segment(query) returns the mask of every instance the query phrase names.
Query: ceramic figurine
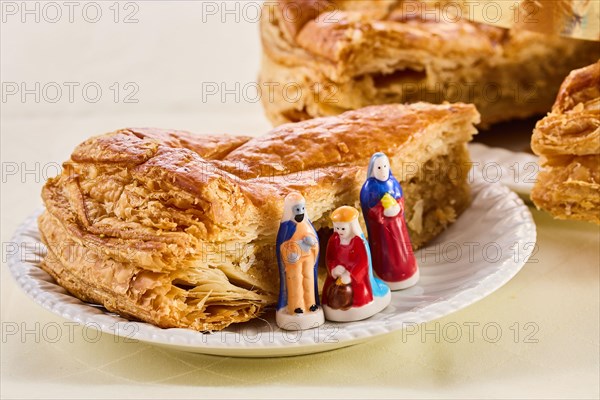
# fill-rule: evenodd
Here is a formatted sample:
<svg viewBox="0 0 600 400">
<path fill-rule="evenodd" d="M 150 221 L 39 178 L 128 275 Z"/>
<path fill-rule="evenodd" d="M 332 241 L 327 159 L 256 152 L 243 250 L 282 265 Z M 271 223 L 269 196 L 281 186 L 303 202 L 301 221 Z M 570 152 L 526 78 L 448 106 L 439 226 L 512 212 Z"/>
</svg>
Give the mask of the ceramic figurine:
<svg viewBox="0 0 600 400">
<path fill-rule="evenodd" d="M 276 251 L 280 275 L 280 290 L 276 316 L 277 325 L 282 329 L 291 330 L 303 330 L 317 327 L 324 323 L 324 314 L 319 302 L 317 274 L 319 251 L 319 243 L 317 234 L 306 213 L 304 196 L 297 192 L 292 192 L 285 197 L 283 214 L 277 237 Z"/>
<path fill-rule="evenodd" d="M 326 253 L 326 262 L 328 275 L 323 288 L 323 307 L 326 319 L 333 321 L 355 321 L 365 319 L 379 312 L 389 305 L 391 300 L 390 289 L 380 280 L 373 275 L 369 247 L 358 221 L 359 213 L 354 207 L 344 206 L 335 210 L 331 216 L 333 223 L 334 232 L 329 240 Z"/>
<path fill-rule="evenodd" d="M 369 243 L 372 255 L 373 268 L 378 277 L 382 279 L 393 291 L 408 288 L 416 284 L 419 279 L 419 270 L 413 251 L 404 215 L 404 200 L 401 186 L 392 173 L 388 157 L 382 153 L 376 153 L 371 158 L 368 169 L 367 179 L 362 188 L 360 196 L 361 205 L 367 228 Z"/>
</svg>

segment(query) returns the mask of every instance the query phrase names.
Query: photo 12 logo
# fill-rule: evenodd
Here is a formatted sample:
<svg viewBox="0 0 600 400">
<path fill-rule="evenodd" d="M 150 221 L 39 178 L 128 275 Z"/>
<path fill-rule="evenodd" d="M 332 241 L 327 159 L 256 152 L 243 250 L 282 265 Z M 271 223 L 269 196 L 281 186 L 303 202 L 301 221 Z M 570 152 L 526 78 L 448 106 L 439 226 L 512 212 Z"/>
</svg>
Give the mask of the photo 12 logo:
<svg viewBox="0 0 600 400">
<path fill-rule="evenodd" d="M 291 104 L 297 103 L 308 96 L 312 97 L 314 102 L 323 103 L 338 103 L 336 96 L 338 92 L 338 87 L 332 84 L 313 83 L 309 89 L 303 88 L 299 82 L 280 82 L 262 81 L 260 82 L 202 82 L 201 89 L 202 103 L 214 102 L 223 104 L 232 103 L 257 103 L 261 101 L 265 103 L 272 103 L 276 101 L 284 101 Z"/>
<path fill-rule="evenodd" d="M 201 337 L 203 343 L 216 340 L 221 342 L 230 344 L 237 343 L 244 343 L 248 344 L 257 343 L 274 343 L 282 341 L 288 344 L 296 344 L 302 342 L 311 343 L 334 344 L 339 342 L 338 334 L 340 329 L 337 325 L 328 323 L 305 330 L 280 330 L 274 325 L 264 320 L 262 326 L 258 328 L 255 326 L 249 326 L 242 324 L 232 325 L 226 330 L 206 334 Z M 294 326 L 289 327 L 294 329 Z"/>
<path fill-rule="evenodd" d="M 467 321 L 462 323 L 452 322 L 443 323 L 439 322 L 424 323 L 406 322 L 402 323 L 401 339 L 403 343 L 415 340 L 425 343 L 432 341 L 436 343 L 452 343 L 464 342 L 473 343 L 479 340 L 488 343 L 497 343 L 504 339 L 514 343 L 533 344 L 539 343 L 538 334 L 540 330 L 540 326 L 535 322 L 529 321 L 523 323 L 516 321 L 507 326 L 494 321 L 481 322 L 479 321 Z"/>
<path fill-rule="evenodd" d="M 31 102 L 38 103 L 70 103 L 83 102 L 93 104 L 98 103 L 104 98 L 115 103 L 138 103 L 139 99 L 137 98 L 140 88 L 136 82 L 114 82 L 110 84 L 102 84 L 94 81 L 82 82 L 17 82 L 3 81 L 1 85 L 1 97 L 2 103 L 16 102 L 25 103 Z"/>
<path fill-rule="evenodd" d="M 61 164 L 56 162 L 41 163 L 39 162 L 24 162 L 6 161 L 1 163 L 1 181 L 3 185 L 9 182 L 27 183 L 30 182 L 41 183 L 45 182 L 49 179 L 57 176 L 61 174 L 63 169 Z"/>
<path fill-rule="evenodd" d="M 104 333 L 110 333 L 113 337 L 115 343 L 136 343 L 139 341 L 135 337 L 139 330 L 139 326 L 135 323 L 127 322 L 120 322 L 102 327 L 99 323 L 93 322 L 82 324 L 67 321 L 63 322 L 49 322 L 45 323 L 35 322 L 19 322 L 3 321 L 1 324 L 1 338 L 3 344 L 14 342 L 27 343 L 49 343 L 53 344 L 58 342 L 73 343 L 80 340 L 90 343 L 96 343 L 100 341 Z"/>
<path fill-rule="evenodd" d="M 217 21 L 221 23 L 238 23 L 242 22 L 253 23 L 257 23 L 263 18 L 273 23 L 278 17 L 289 23 L 301 22 L 313 17 L 322 24 L 333 23 L 337 23 L 341 19 L 337 18 L 338 11 L 337 4 L 328 1 L 294 2 L 283 0 L 263 0 L 259 1 L 247 0 L 231 0 L 227 1 L 201 1 L 202 10 L 201 12 L 203 24 L 212 21 Z M 308 7 L 303 7 L 303 5 L 308 5 Z"/>
<path fill-rule="evenodd" d="M 103 21 L 109 21 L 115 23 L 122 23 L 131 24 L 139 22 L 138 15 L 140 7 L 138 2 L 120 2 L 116 1 L 112 2 L 95 2 L 91 1 L 87 2 L 71 1 L 58 2 L 50 1 L 1 1 L 1 19 L 2 23 L 48 23 L 52 24 L 63 23 L 72 23 L 81 22 L 94 24 Z"/>
</svg>

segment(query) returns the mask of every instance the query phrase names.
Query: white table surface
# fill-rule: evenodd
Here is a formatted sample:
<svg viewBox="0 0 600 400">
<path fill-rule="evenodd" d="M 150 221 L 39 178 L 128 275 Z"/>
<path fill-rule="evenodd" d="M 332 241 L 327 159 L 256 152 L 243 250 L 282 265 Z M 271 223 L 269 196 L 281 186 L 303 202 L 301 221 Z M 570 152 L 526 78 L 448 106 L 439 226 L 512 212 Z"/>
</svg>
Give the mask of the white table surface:
<svg viewBox="0 0 600 400">
<path fill-rule="evenodd" d="M 260 134 L 269 129 L 259 103 L 253 102 L 252 94 L 227 95 L 224 101 L 218 96 L 203 97 L 202 88 L 214 84 L 241 88 L 254 82 L 258 71 L 260 50 L 253 6 L 219 2 L 137 1 L 134 6 L 119 3 L 119 23 L 114 23 L 114 4 L 110 2 L 96 2 L 103 13 L 98 23 L 87 22 L 81 13 L 87 2 L 77 3 L 70 24 L 67 7 L 58 2 L 64 16 L 54 24 L 55 12 L 40 1 L 39 22 L 34 21 L 35 15 L 23 14 L 20 2 L 2 2 L 1 47 L 1 78 L 3 85 L 1 132 L 2 181 L 1 202 L 2 267 L 1 272 L 1 398 L 75 398 L 302 397 L 481 398 L 599 398 L 600 306 L 599 270 L 600 258 L 600 229 L 592 224 L 553 221 L 548 215 L 532 210 L 538 229 L 539 250 L 515 278 L 496 293 L 458 313 L 420 327 L 416 334 L 396 333 L 363 345 L 310 356 L 275 359 L 238 359 L 182 353 L 140 343 L 126 343 L 109 335 L 96 336 L 93 332 L 74 326 L 36 305 L 21 292 L 12 279 L 4 262 L 14 228 L 41 203 L 39 192 L 45 179 L 67 157 L 75 146 L 89 136 L 128 126 L 152 126 L 185 129 L 200 133 Z M 111 87 L 116 82 L 121 90 L 128 81 L 138 86 L 137 103 L 125 103 L 122 90 L 115 103 Z M 40 82 L 39 103 L 31 93 L 24 97 L 6 94 L 15 84 L 33 88 Z M 78 89 L 89 83 L 103 90 L 98 103 L 89 103 Z M 55 103 L 50 102 L 55 96 L 52 81 L 63 88 L 63 96 Z M 137 23 L 123 24 L 122 19 L 136 8 Z M 65 82 L 79 84 L 70 103 Z M 460 325 L 462 338 L 455 342 L 449 331 Z M 87 19 L 94 19 L 93 6 L 87 6 Z M 502 334 L 493 340 L 498 327 Z"/>
</svg>

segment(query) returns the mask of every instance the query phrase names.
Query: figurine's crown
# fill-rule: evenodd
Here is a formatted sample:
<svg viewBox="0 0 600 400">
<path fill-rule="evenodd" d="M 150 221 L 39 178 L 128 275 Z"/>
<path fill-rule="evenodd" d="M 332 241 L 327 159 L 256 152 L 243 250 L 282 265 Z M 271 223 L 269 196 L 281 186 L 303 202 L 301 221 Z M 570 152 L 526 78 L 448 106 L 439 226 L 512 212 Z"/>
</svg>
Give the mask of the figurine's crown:
<svg viewBox="0 0 600 400">
<path fill-rule="evenodd" d="M 336 209 L 331 215 L 331 220 L 334 222 L 351 222 L 358 218 L 359 214 L 358 210 L 352 207 L 348 206 L 343 206 Z"/>
<path fill-rule="evenodd" d="M 301 193 L 297 192 L 292 192 L 288 194 L 285 199 L 285 202 L 291 204 L 297 202 L 301 202 L 305 201 L 305 200 Z"/>
</svg>

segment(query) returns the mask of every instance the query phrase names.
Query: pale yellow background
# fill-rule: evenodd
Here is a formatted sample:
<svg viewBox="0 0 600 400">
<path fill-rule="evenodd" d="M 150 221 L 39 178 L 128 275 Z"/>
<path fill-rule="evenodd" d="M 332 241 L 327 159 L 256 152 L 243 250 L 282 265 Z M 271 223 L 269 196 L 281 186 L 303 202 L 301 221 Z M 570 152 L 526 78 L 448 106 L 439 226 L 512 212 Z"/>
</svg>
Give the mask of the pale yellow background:
<svg viewBox="0 0 600 400">
<path fill-rule="evenodd" d="M 26 297 L 13 281 L 4 264 L 1 271 L 1 394 L 3 398 L 93 398 L 280 397 L 366 397 L 477 398 L 482 397 L 599 398 L 599 293 L 600 233 L 597 227 L 583 223 L 554 222 L 545 214 L 533 212 L 538 228 L 539 250 L 516 278 L 494 294 L 460 312 L 422 327 L 414 335 L 392 334 L 373 342 L 322 354 L 292 358 L 252 360 L 187 354 L 138 343 L 127 343 L 105 334 L 95 343 L 94 332 L 75 328 L 70 339 L 66 321 L 46 311 Z M 188 129 L 197 132 L 260 133 L 269 129 L 259 104 L 227 97 L 225 104 L 218 98 L 202 103 L 201 82 L 226 82 L 230 88 L 238 81 L 242 87 L 255 79 L 259 63 L 258 27 L 248 9 L 238 8 L 239 22 L 235 22 L 236 14 L 209 16 L 199 2 L 138 2 L 137 24 L 114 24 L 109 2 L 100 2 L 104 13 L 100 22 L 91 25 L 75 13 L 75 22 L 20 22 L 20 16 L 8 18 L 1 26 L 1 81 L 6 82 L 98 82 L 105 92 L 97 104 L 89 104 L 77 95 L 73 102 L 20 101 L 11 97 L 2 102 L 1 147 L 3 171 L 15 162 L 20 168 L 18 175 L 3 176 L 1 195 L 3 264 L 6 245 L 17 225 L 40 204 L 39 192 L 46 173 L 52 171 L 52 163 L 65 161 L 73 147 L 88 136 L 127 126 L 155 126 Z M 108 88 L 113 83 L 137 82 L 139 89 L 137 104 L 114 103 Z M 63 333 L 55 344 L 43 339 L 57 323 Z M 481 328 L 492 322 L 503 331 L 497 343 L 489 343 L 496 333 L 491 327 L 485 336 Z M 21 177 L 21 168 L 35 169 L 39 162 L 38 172 Z M 535 327 L 534 343 L 527 343 L 524 336 Z M 461 327 L 462 338 L 453 344 L 456 324 Z M 39 341 L 33 333 L 20 337 L 25 328 L 39 334 Z M 468 325 L 479 323 L 470 338 Z M 519 324 L 519 338 L 514 338 L 515 322 Z M 439 340 L 424 331 L 439 331 Z M 16 325 L 19 334 L 7 335 Z"/>
</svg>

